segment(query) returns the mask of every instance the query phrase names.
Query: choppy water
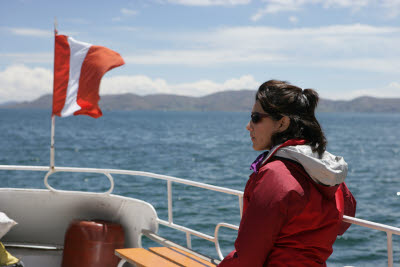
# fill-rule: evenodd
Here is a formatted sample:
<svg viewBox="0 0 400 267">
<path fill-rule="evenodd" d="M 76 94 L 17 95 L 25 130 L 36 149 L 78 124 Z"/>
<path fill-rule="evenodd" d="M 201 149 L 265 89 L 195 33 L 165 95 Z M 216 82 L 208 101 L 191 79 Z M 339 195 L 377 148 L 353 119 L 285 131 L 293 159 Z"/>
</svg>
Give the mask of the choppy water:
<svg viewBox="0 0 400 267">
<path fill-rule="evenodd" d="M 244 129 L 249 117 L 248 113 L 206 112 L 172 112 L 150 111 L 117 112 L 113 111 L 96 120 L 85 116 L 56 118 L 56 166 L 86 167 L 137 170 L 169 175 L 236 189 L 243 190 L 250 173 L 249 165 L 258 154 L 252 150 L 248 132 Z M 396 195 L 400 188 L 400 114 L 320 113 L 318 117 L 329 140 L 328 149 L 331 153 L 344 156 L 349 165 L 348 186 L 358 201 L 357 217 L 394 226 L 400 226 L 400 197 Z M 26 110 L 0 110 L 0 164 L 21 165 L 48 165 L 50 141 L 50 111 Z M 240 220 L 237 198 L 232 196 L 174 184 L 174 222 L 213 235 L 215 224 L 221 221 L 238 225 Z M 353 225 L 345 235 L 336 241 L 333 254 L 328 261 L 328 266 L 387 266 L 386 234 Z M 113 193 L 147 200 L 155 207 L 160 218 L 167 220 L 167 191 L 165 182 L 139 177 L 115 175 L 116 186 Z M 50 177 L 50 185 L 60 189 L 87 190 L 102 191 L 108 188 L 108 180 L 101 175 L 81 174 L 72 175 L 59 173 Z M 43 188 L 43 172 L 9 172 L 1 171 L 0 175 L 1 187 L 24 187 Z M 225 256 L 231 250 L 237 232 L 224 228 L 221 232 L 221 245 Z M 214 244 L 193 237 L 192 246 L 201 252 L 216 257 Z M 180 243 L 185 244 L 185 234 L 171 231 L 161 226 L 159 233 Z M 395 264 L 400 263 L 400 238 L 393 237 Z"/>
</svg>

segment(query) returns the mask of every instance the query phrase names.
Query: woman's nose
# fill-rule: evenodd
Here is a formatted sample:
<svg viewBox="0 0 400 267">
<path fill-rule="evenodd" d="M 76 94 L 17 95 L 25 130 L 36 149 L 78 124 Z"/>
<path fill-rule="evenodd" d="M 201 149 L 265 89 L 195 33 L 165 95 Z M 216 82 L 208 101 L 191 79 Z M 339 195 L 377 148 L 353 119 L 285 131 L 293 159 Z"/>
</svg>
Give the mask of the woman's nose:
<svg viewBox="0 0 400 267">
<path fill-rule="evenodd" d="M 249 131 L 251 131 L 251 123 L 250 120 L 246 126 L 246 129 Z"/>
</svg>

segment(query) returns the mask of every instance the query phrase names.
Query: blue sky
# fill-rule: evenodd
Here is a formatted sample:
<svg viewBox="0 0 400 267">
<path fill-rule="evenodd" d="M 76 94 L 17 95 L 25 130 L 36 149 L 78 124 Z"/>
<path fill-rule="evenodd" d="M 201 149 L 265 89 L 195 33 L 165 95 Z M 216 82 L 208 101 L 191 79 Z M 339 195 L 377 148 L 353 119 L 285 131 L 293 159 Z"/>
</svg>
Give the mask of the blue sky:
<svg viewBox="0 0 400 267">
<path fill-rule="evenodd" d="M 152 0 L 98 1 L 0 0 L 0 102 L 30 100 L 52 91 L 52 80 L 54 37 L 53 33 L 54 17 L 57 17 L 59 33 L 71 36 L 78 40 L 108 47 L 120 53 L 127 63 L 107 73 L 102 81 L 100 94 L 135 93 L 141 95 L 160 93 L 200 96 L 224 90 L 257 89 L 262 82 L 271 79 L 282 79 L 304 88 L 315 88 L 323 98 L 336 99 L 350 99 L 364 95 L 383 97 L 400 97 L 400 0 Z"/>
</svg>

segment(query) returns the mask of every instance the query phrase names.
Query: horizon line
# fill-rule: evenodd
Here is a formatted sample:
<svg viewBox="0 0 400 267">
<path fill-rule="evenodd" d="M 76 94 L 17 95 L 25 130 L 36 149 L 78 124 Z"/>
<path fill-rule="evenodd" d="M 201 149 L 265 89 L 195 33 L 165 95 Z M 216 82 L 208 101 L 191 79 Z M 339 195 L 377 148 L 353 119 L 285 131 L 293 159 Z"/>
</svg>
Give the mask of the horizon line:
<svg viewBox="0 0 400 267">
<path fill-rule="evenodd" d="M 229 90 L 219 91 L 205 95 L 201 96 L 197 96 L 185 95 L 169 93 L 158 93 L 142 95 L 136 93 L 126 92 L 128 93 L 110 94 L 104 94 L 99 96 L 109 96 L 128 95 L 126 94 L 135 95 L 141 97 L 146 97 L 150 96 L 163 95 L 174 96 L 194 98 L 201 98 L 209 96 L 216 94 L 223 93 L 237 92 L 246 91 L 252 91 L 256 92 L 258 90 L 248 89 L 242 89 L 238 90 Z M 349 102 L 360 98 L 364 98 L 385 99 L 385 100 L 392 99 L 400 99 L 400 97 L 380 97 L 368 95 L 362 95 L 360 96 L 354 97 L 350 99 L 334 99 L 322 97 L 319 97 L 319 100 L 338 101 L 342 101 Z M 28 102 L 33 102 L 43 97 L 54 95 L 52 93 L 48 93 L 40 96 L 32 100 L 24 100 L 20 101 L 16 100 L 10 100 L 2 101 L 1 100 L 0 105 L 11 104 L 16 104 Z"/>
</svg>

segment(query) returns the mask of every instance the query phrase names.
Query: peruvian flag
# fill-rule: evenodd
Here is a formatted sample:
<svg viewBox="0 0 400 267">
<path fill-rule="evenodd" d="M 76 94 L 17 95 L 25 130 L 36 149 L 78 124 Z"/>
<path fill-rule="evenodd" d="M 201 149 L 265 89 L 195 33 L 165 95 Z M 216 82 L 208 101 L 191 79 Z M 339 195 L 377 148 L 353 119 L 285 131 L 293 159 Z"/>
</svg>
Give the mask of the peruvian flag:
<svg viewBox="0 0 400 267">
<path fill-rule="evenodd" d="M 100 82 L 103 75 L 108 71 L 116 67 L 123 65 L 124 61 L 118 53 L 105 47 L 93 45 L 75 40 L 73 38 L 63 35 L 55 35 L 54 77 L 53 92 L 53 107 L 52 114 L 62 117 L 85 114 L 95 118 L 101 117 L 102 113 L 98 105 L 98 101 L 100 100 L 99 91 Z"/>
</svg>

